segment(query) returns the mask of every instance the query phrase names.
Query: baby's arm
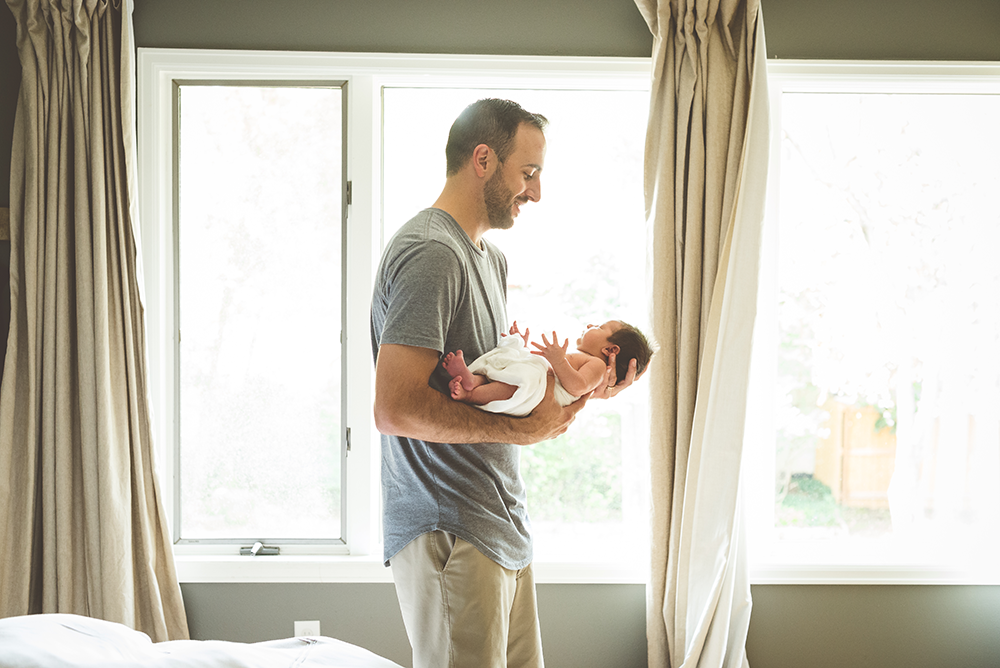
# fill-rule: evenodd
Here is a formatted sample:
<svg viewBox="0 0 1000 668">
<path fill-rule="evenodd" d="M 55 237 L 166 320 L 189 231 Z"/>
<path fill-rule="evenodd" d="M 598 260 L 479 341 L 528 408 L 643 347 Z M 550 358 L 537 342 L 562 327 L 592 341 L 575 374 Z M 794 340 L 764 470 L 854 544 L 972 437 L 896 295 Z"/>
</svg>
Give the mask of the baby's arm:
<svg viewBox="0 0 1000 668">
<path fill-rule="evenodd" d="M 554 331 L 551 344 L 543 333 L 543 345 L 532 343 L 538 350 L 531 353 L 544 356 L 549 362 L 556 376 L 566 391 L 575 396 L 581 396 L 592 391 L 599 386 L 605 376 L 606 365 L 603 359 L 579 352 L 567 355 L 568 338 L 561 346 Z"/>
</svg>

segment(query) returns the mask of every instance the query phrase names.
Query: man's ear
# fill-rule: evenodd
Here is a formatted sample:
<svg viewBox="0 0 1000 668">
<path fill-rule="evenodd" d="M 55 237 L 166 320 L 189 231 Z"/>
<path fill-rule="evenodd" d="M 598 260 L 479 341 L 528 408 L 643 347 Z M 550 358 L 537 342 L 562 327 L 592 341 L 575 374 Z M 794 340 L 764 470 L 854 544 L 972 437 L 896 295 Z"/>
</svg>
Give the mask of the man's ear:
<svg viewBox="0 0 1000 668">
<path fill-rule="evenodd" d="M 481 144 L 476 146 L 473 152 L 473 163 L 477 176 L 484 177 L 489 170 L 491 162 L 494 158 L 491 149 L 485 144 Z"/>
<path fill-rule="evenodd" d="M 620 352 L 620 346 L 616 344 L 612 344 L 607 346 L 602 349 L 602 353 L 607 357 L 608 357 L 612 354 L 618 355 Z"/>
</svg>

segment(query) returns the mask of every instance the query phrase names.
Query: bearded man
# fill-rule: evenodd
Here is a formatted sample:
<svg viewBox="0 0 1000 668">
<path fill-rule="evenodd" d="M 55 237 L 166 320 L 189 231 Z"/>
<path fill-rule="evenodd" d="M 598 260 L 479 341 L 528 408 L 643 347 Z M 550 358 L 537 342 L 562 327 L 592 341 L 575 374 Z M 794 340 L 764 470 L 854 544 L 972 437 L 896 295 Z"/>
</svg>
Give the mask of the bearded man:
<svg viewBox="0 0 1000 668">
<path fill-rule="evenodd" d="M 490 229 L 510 229 L 523 204 L 540 200 L 547 120 L 507 100 L 485 99 L 469 105 L 452 125 L 446 149 L 446 184 L 434 204 L 407 222 L 386 246 L 376 275 L 371 308 L 371 337 L 376 370 L 374 417 L 382 442 L 384 561 L 390 565 L 416 668 L 451 666 L 543 666 L 532 566 L 532 546 L 524 486 L 519 471 L 519 448 L 563 434 L 587 398 L 563 408 L 554 399 L 551 373 L 545 398 L 529 417 L 517 418 L 485 412 L 449 398 L 449 376 L 440 363 L 445 351 L 462 350 L 470 360 L 493 348 L 507 331 L 506 296 L 507 261 L 503 254 L 482 236 Z"/>
</svg>

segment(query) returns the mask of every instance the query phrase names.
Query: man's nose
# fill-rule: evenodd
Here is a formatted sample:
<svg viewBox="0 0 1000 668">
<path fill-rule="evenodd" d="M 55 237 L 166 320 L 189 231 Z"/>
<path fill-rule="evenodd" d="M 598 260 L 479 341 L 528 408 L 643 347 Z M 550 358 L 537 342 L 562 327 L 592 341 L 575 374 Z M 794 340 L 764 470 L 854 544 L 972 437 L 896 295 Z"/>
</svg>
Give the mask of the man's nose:
<svg viewBox="0 0 1000 668">
<path fill-rule="evenodd" d="M 529 201 L 536 202 L 540 200 L 541 196 L 541 175 L 537 174 L 528 185 L 523 194 Z"/>
</svg>

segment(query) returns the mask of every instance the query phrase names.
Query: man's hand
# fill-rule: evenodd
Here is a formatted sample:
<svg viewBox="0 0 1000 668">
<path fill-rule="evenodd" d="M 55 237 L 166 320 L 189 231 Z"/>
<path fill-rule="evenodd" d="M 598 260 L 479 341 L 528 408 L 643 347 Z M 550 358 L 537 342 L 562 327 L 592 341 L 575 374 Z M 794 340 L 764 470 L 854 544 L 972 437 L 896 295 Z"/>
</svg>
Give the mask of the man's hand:
<svg viewBox="0 0 1000 668">
<path fill-rule="evenodd" d="M 590 396 L 584 395 L 574 402 L 564 407 L 560 405 L 554 396 L 555 382 L 554 374 L 550 372 L 547 377 L 546 392 L 542 400 L 528 416 L 514 419 L 522 424 L 524 428 L 524 440 L 511 440 L 512 444 L 529 445 L 554 438 L 566 432 Z"/>
<path fill-rule="evenodd" d="M 629 367 L 624 380 L 617 382 L 616 373 L 616 354 L 610 353 L 604 380 L 592 393 L 591 398 L 598 399 L 608 399 L 615 396 L 628 387 L 637 379 L 636 371 L 637 363 L 635 359 L 630 360 Z"/>
</svg>

